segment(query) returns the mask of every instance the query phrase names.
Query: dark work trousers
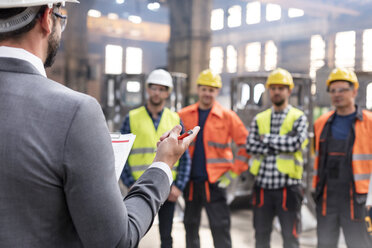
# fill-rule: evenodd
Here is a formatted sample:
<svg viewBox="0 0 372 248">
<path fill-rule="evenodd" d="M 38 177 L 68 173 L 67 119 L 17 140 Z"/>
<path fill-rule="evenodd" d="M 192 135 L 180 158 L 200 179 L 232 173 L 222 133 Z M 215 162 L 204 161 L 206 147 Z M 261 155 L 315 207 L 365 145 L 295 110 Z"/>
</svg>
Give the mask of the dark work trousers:
<svg viewBox="0 0 372 248">
<path fill-rule="evenodd" d="M 342 228 L 345 238 L 346 243 L 349 248 L 371 248 L 372 244 L 367 232 L 364 220 L 366 214 L 365 203 L 365 195 L 356 195 L 353 188 L 352 179 L 351 158 L 347 148 L 349 140 L 336 140 L 328 135 L 327 146 L 327 156 L 325 169 L 326 177 L 326 183 L 322 194 L 317 200 L 317 226 L 318 248 L 336 248 L 338 243 L 340 228 Z"/>
<path fill-rule="evenodd" d="M 172 238 L 171 233 L 172 229 L 174 212 L 175 208 L 175 202 L 166 201 L 161 207 L 159 210 L 158 214 L 159 222 L 159 228 L 161 243 L 161 248 L 171 248 L 172 246 Z"/>
<path fill-rule="evenodd" d="M 254 216 L 253 223 L 255 230 L 255 234 L 256 248 L 270 248 L 270 238 L 272 230 L 274 216 L 278 216 L 281 227 L 284 248 L 299 248 L 298 234 L 301 232 L 301 213 L 300 213 L 303 196 L 303 191 L 301 185 L 295 185 L 279 189 L 269 190 L 258 187 L 254 187 L 254 193 L 252 198 L 253 212 Z"/>
<path fill-rule="evenodd" d="M 215 248 L 231 248 L 230 223 L 230 211 L 226 199 L 226 193 L 225 189 L 221 188 L 216 184 L 211 184 L 207 182 L 196 182 L 190 181 L 185 188 L 184 196 L 186 203 L 185 209 L 184 222 L 186 233 L 186 248 L 200 248 L 199 229 L 201 218 L 201 213 L 202 207 L 205 207 L 209 222 Z"/>
</svg>

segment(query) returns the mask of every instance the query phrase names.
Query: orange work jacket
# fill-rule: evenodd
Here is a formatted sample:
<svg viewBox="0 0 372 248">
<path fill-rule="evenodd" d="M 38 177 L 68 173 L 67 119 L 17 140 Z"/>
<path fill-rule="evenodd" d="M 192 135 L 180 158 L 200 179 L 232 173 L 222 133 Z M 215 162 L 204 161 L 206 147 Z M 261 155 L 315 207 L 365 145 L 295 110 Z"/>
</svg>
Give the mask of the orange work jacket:
<svg viewBox="0 0 372 248">
<path fill-rule="evenodd" d="M 215 102 L 205 122 L 203 130 L 203 138 L 206 160 L 206 169 L 208 176 L 209 182 L 214 183 L 225 173 L 231 170 L 235 173 L 239 174 L 248 169 L 248 164 L 249 156 L 246 152 L 246 141 L 248 133 L 244 125 L 236 113 L 230 110 L 223 108 L 219 103 Z M 199 103 L 197 103 L 186 107 L 179 111 L 179 115 L 183 123 L 186 130 L 192 129 L 193 127 L 198 125 L 198 109 Z M 238 152 L 235 161 L 231 147 L 232 139 L 238 147 Z M 195 141 L 193 141 L 189 148 L 191 158 L 193 157 L 195 146 Z"/>
<path fill-rule="evenodd" d="M 355 138 L 352 153 L 352 169 L 355 188 L 355 192 L 359 194 L 364 194 L 368 193 L 369 182 L 372 171 L 372 113 L 368 111 L 364 110 L 358 112 L 355 123 Z M 320 180 L 323 175 L 320 175 L 319 163 L 320 157 L 326 151 L 319 151 L 320 143 L 325 141 L 324 140 L 321 135 L 325 126 L 335 112 L 331 111 L 321 116 L 314 124 L 316 158 L 314 165 L 313 188 L 316 188 Z"/>
</svg>

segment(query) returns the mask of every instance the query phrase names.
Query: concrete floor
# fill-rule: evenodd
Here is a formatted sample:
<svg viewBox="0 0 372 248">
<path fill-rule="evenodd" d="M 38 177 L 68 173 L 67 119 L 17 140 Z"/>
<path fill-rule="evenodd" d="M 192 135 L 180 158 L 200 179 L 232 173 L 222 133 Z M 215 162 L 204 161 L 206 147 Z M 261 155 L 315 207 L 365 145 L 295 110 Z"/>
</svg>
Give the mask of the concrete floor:
<svg viewBox="0 0 372 248">
<path fill-rule="evenodd" d="M 234 248 L 249 248 L 254 247 L 254 232 L 252 224 L 252 211 L 247 209 L 242 209 L 238 210 L 232 210 L 232 229 L 231 227 L 232 243 Z M 154 225 L 140 243 L 139 248 L 149 248 L 160 247 L 160 241 L 158 229 L 158 225 L 155 223 Z M 201 248 L 209 248 L 213 247 L 213 240 L 209 229 L 208 222 L 205 212 L 203 212 L 202 222 L 199 233 L 201 242 Z M 172 232 L 173 240 L 173 247 L 178 248 L 185 248 L 185 233 L 183 223 L 179 221 L 175 221 Z M 316 247 L 316 238 L 315 229 L 302 232 L 300 238 L 301 248 L 309 248 Z M 271 248 L 282 248 L 282 239 L 280 234 L 275 228 L 271 237 Z M 338 247 L 344 247 L 343 245 Z"/>
</svg>

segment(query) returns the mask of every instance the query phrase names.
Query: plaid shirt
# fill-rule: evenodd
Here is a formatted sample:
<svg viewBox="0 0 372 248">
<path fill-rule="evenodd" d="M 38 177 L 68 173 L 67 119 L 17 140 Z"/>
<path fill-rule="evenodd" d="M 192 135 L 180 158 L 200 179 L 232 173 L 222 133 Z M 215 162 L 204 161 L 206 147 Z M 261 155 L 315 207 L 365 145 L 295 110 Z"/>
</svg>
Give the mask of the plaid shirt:
<svg viewBox="0 0 372 248">
<path fill-rule="evenodd" d="M 265 156 L 260 166 L 259 172 L 256 178 L 255 185 L 265 189 L 277 189 L 292 185 L 300 184 L 301 180 L 289 178 L 288 175 L 279 172 L 276 165 L 276 155 L 283 152 L 294 152 L 300 149 L 302 144 L 306 139 L 308 134 L 307 130 L 308 128 L 307 119 L 305 115 L 303 115 L 295 121 L 290 135 L 279 135 L 280 128 L 289 110 L 293 106 L 289 106 L 281 112 L 276 112 L 272 109 L 270 134 L 266 134 L 261 139 L 259 134 L 257 122 L 255 117 L 251 124 L 248 137 L 247 138 L 247 152 L 254 155 L 263 155 Z"/>
<path fill-rule="evenodd" d="M 191 166 L 191 162 L 190 155 L 187 149 L 186 152 L 180 157 L 179 164 L 177 168 L 177 175 L 176 179 L 173 183 L 176 187 L 182 191 L 185 187 L 188 181 L 190 176 Z M 121 177 L 123 182 L 127 187 L 131 187 L 135 182 L 134 177 L 133 179 L 131 168 L 127 161 L 122 172 Z M 129 113 L 125 118 L 122 127 L 120 131 L 123 134 L 131 133 L 130 124 Z M 157 119 L 154 119 L 151 114 L 146 108 L 146 109 L 150 116 L 153 122 L 156 130 L 158 128 L 164 109 L 160 112 Z M 182 132 L 184 132 L 184 128 L 181 120 Z"/>
</svg>

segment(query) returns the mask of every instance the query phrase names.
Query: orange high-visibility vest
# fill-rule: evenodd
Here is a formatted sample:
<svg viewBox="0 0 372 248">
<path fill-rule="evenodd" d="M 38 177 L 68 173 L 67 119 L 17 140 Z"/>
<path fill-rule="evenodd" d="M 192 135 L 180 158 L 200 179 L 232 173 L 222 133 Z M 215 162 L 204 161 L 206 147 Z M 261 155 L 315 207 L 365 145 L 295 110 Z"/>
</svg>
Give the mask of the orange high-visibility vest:
<svg viewBox="0 0 372 248">
<path fill-rule="evenodd" d="M 244 125 L 236 113 L 230 110 L 223 108 L 219 103 L 215 102 L 205 122 L 203 130 L 203 138 L 206 160 L 206 166 L 209 182 L 214 183 L 223 175 L 230 170 L 238 174 L 248 169 L 248 164 L 249 156 L 246 152 L 246 141 L 248 133 Z M 181 109 L 179 114 L 186 130 L 188 130 L 198 125 L 198 110 L 199 102 Z M 235 161 L 231 147 L 232 139 L 238 147 L 238 152 Z M 189 148 L 191 158 L 193 157 L 195 146 L 194 141 Z"/>
<path fill-rule="evenodd" d="M 355 183 L 355 187 L 356 193 L 360 194 L 364 194 L 368 193 L 369 182 L 372 171 L 372 141 L 371 137 L 372 129 L 372 113 L 368 111 L 362 110 L 363 116 L 362 120 L 356 119 L 355 124 L 355 138 L 353 147 L 352 152 L 352 164 L 353 178 Z M 320 139 L 322 132 L 328 120 L 334 113 L 334 110 L 323 115 L 314 123 L 315 143 L 316 158 L 315 159 L 314 165 L 313 188 L 315 188 L 320 179 L 319 170 L 319 155 L 324 155 L 321 153 L 325 151 L 319 151 L 320 143 L 325 141 Z"/>
</svg>

